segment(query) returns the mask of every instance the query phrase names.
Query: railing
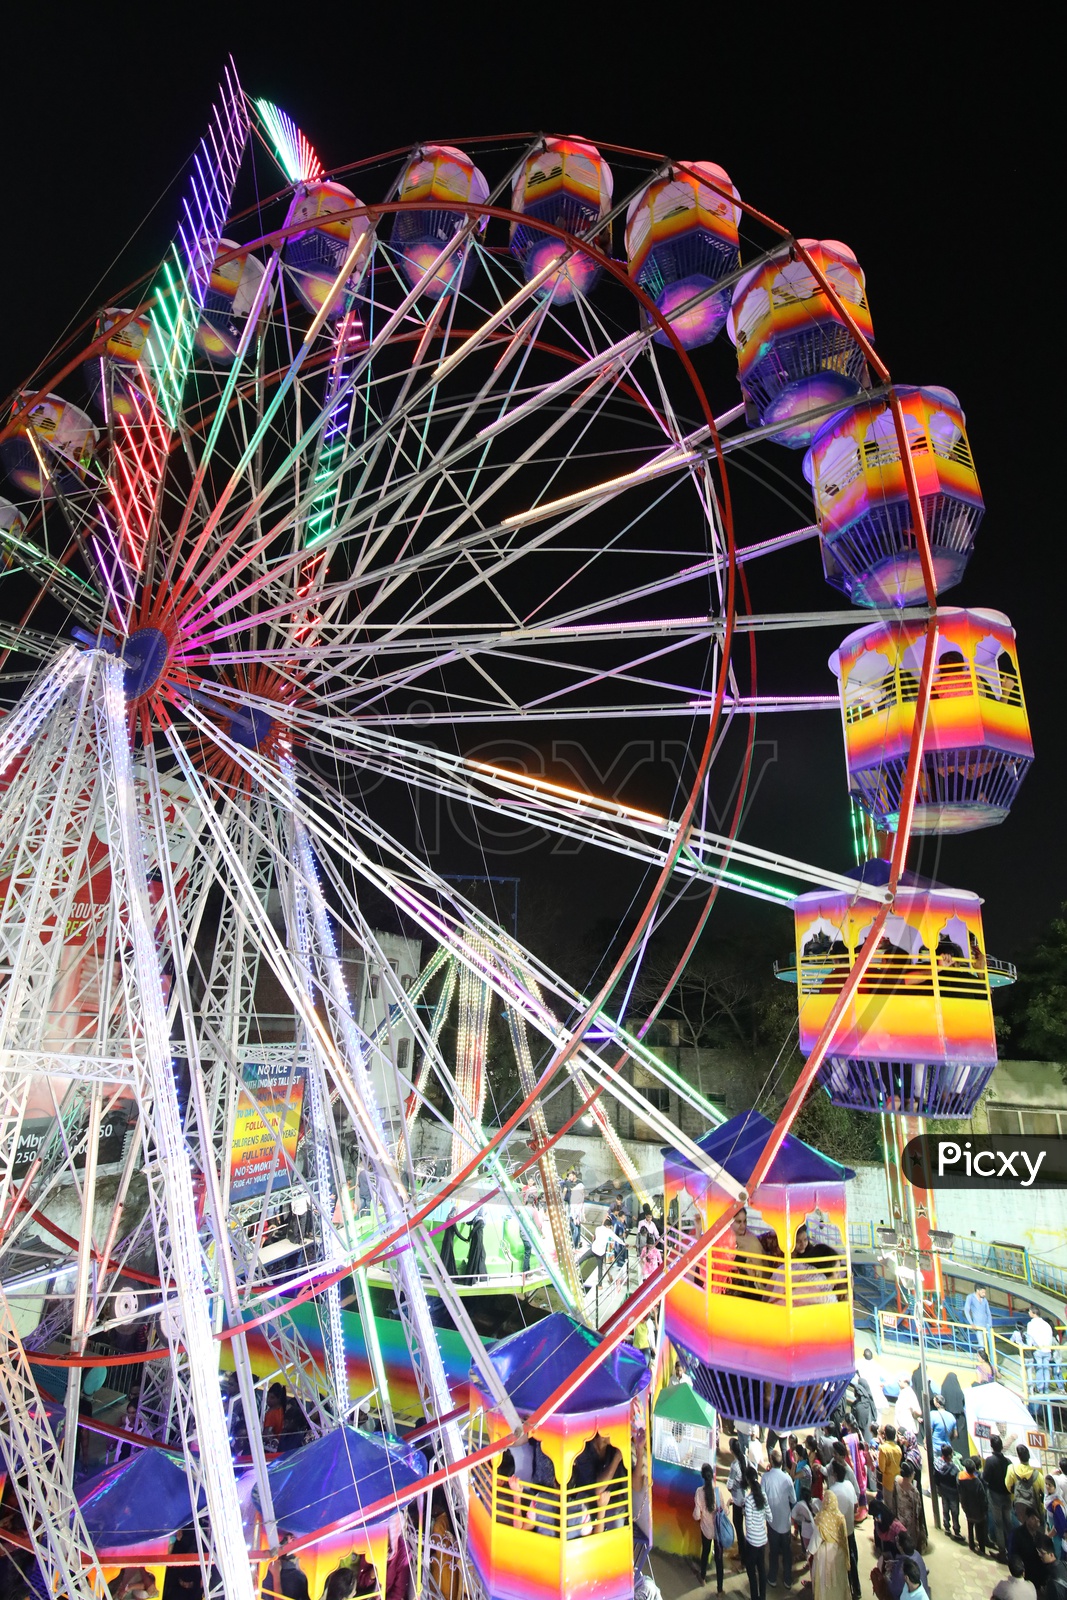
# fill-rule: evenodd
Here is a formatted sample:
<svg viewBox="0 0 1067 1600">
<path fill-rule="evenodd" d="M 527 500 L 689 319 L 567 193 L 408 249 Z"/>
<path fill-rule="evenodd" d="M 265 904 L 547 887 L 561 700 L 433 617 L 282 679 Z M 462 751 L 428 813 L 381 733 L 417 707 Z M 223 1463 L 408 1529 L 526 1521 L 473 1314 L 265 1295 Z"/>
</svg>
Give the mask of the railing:
<svg viewBox="0 0 1067 1600">
<path fill-rule="evenodd" d="M 984 958 L 979 951 L 970 959 L 961 952 L 935 951 L 933 962 L 929 949 L 924 946 L 913 954 L 890 947 L 879 947 L 859 986 L 858 993 L 895 995 L 901 998 L 930 998 L 936 995 L 955 999 L 988 1000 L 989 984 Z M 821 953 L 802 953 L 799 978 L 801 995 L 833 996 L 841 992 L 854 961 L 853 953 L 846 950 Z"/>
<path fill-rule="evenodd" d="M 1032 1287 L 1037 1287 L 1067 1300 L 1067 1270 L 1032 1254 L 1027 1247 L 981 1240 L 971 1236 L 955 1235 L 950 1250 L 944 1253 L 951 1259 L 979 1267 L 983 1271 Z M 874 1223 L 853 1223 L 849 1224 L 849 1239 L 851 1248 L 879 1252 Z"/>
<path fill-rule="evenodd" d="M 1001 658 L 1009 664 L 982 670 L 967 660 L 941 659 L 932 679 L 931 694 L 933 701 L 976 696 L 1015 708 L 1022 707 L 1021 685 L 1014 664 L 1005 650 Z M 894 707 L 914 704 L 918 700 L 919 679 L 915 673 L 896 664 L 879 680 L 850 681 L 845 690 L 845 722 L 852 725 Z"/>
<path fill-rule="evenodd" d="M 790 1252 L 767 1253 L 757 1234 L 746 1236 L 753 1248 L 744 1252 L 732 1244 L 715 1244 L 687 1270 L 682 1280 L 703 1291 L 782 1306 L 788 1310 L 851 1300 L 851 1278 L 846 1255 L 834 1253 L 796 1257 Z M 665 1231 L 666 1260 L 668 1264 L 690 1245 L 696 1236 L 694 1226 L 667 1227 Z"/>
<path fill-rule="evenodd" d="M 927 1356 L 952 1365 L 975 1366 L 979 1356 L 991 1361 L 998 1380 L 1019 1395 L 1024 1402 L 1041 1401 L 1067 1406 L 1067 1347 L 1055 1345 L 1052 1349 L 1020 1344 L 1001 1333 L 932 1317 L 924 1317 L 923 1332 Z M 912 1355 L 919 1352 L 918 1332 L 914 1313 L 884 1309 L 875 1313 L 874 1330 L 879 1353 Z"/>
<path fill-rule="evenodd" d="M 562 1490 L 557 1486 L 530 1483 L 515 1476 L 503 1477 L 492 1461 L 481 1461 L 471 1471 L 472 1492 L 493 1522 L 546 1537 L 561 1538 L 564 1530 L 567 1539 L 592 1536 L 627 1526 L 630 1520 L 629 1479 L 624 1474 L 603 1482 Z"/>
</svg>

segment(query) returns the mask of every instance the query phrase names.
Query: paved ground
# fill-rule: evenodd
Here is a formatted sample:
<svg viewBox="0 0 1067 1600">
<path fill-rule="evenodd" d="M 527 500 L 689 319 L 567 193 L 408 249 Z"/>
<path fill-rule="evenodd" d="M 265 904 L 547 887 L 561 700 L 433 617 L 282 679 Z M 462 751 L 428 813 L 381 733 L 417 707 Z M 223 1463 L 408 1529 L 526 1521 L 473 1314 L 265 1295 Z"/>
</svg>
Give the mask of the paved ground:
<svg viewBox="0 0 1067 1600">
<path fill-rule="evenodd" d="M 982 1559 L 968 1550 L 965 1539 L 961 1545 L 930 1527 L 930 1548 L 926 1556 L 930 1576 L 931 1600 L 988 1600 L 994 1585 L 1008 1570 L 989 1558 Z M 704 1600 L 714 1593 L 714 1573 L 712 1568 L 710 1586 L 701 1588 L 694 1568 L 687 1561 L 653 1552 L 652 1563 L 655 1577 L 666 1600 Z M 857 1531 L 862 1595 L 872 1594 L 869 1577 L 873 1563 L 870 1534 L 861 1525 Z M 725 1593 L 736 1600 L 748 1600 L 749 1590 L 746 1576 L 738 1564 L 727 1559 Z M 768 1597 L 791 1595 L 800 1600 L 811 1595 L 811 1589 L 801 1590 L 800 1575 L 795 1572 L 792 1590 L 768 1588 Z"/>
</svg>

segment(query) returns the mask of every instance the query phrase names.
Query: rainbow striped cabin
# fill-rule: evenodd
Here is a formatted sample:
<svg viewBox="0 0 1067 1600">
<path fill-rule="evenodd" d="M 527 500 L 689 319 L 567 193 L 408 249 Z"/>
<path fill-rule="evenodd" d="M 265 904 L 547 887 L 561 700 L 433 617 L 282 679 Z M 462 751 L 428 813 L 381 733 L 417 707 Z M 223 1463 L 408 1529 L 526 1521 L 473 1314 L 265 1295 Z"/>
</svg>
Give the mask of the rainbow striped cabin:
<svg viewBox="0 0 1067 1600">
<path fill-rule="evenodd" d="M 265 272 L 262 262 L 251 252 L 242 250 L 231 240 L 223 239 L 212 267 L 210 282 L 205 296 L 203 313 L 195 335 L 196 346 L 213 365 L 228 366 L 233 361 L 250 312 L 253 306 Z"/>
<path fill-rule="evenodd" d="M 399 189 L 399 200 L 422 204 L 417 208 L 396 213 L 390 238 L 401 272 L 413 288 L 469 219 L 465 212 L 454 209 L 454 202 L 481 204 L 488 199 L 489 187 L 482 173 L 462 151 L 446 145 L 422 145 L 406 168 Z M 469 283 L 477 269 L 472 237 L 446 258 L 423 291 L 431 300 Z M 475 231 L 483 231 L 486 219 L 482 218 Z"/>
<path fill-rule="evenodd" d="M 149 384 L 150 362 L 149 346 L 151 325 L 147 315 L 132 316 L 127 308 L 108 307 L 98 315 L 95 338 L 106 337 L 101 353 L 82 367 L 91 399 L 104 415 L 110 418 L 132 418 L 147 407 L 146 392 Z"/>
<path fill-rule="evenodd" d="M 373 1572 L 378 1600 L 385 1594 L 390 1541 L 400 1534 L 405 1503 L 412 1499 L 412 1486 L 427 1474 L 425 1454 L 390 1436 L 370 1436 L 350 1427 L 340 1427 L 295 1451 L 280 1456 L 267 1468 L 273 1508 L 280 1535 L 306 1541 L 298 1555 L 312 1595 L 320 1595 L 330 1573 L 340 1566 L 356 1566 L 361 1558 Z M 252 1507 L 261 1511 L 258 1487 L 251 1488 Z M 395 1496 L 397 1504 L 387 1509 L 380 1504 Z M 363 1509 L 379 1506 L 369 1517 L 362 1517 Z M 352 1518 L 345 1527 L 335 1526 Z"/>
<path fill-rule="evenodd" d="M 776 442 L 795 449 L 806 448 L 826 417 L 806 415 L 821 408 L 843 404 L 871 386 L 866 359 L 851 329 L 806 264 L 784 246 L 743 276 L 734 289 L 726 330 L 737 348 L 739 381 L 746 401 L 750 425 L 788 424 L 772 434 Z M 815 262 L 847 308 L 854 323 L 867 340 L 874 341 L 863 273 L 851 249 L 837 241 L 801 240 Z"/>
<path fill-rule="evenodd" d="M 855 1372 L 853 1316 L 844 1184 L 854 1174 L 791 1135 L 785 1139 L 759 1189 L 749 1200 L 747 1234 L 733 1228 L 666 1293 L 666 1336 L 695 1359 L 694 1386 L 725 1417 L 787 1431 L 827 1421 Z M 726 1189 L 677 1150 L 664 1150 L 667 1225 L 667 1262 L 673 1258 L 732 1204 Z M 710 1131 L 699 1143 L 708 1158 L 739 1184 L 746 1184 L 773 1128 L 761 1114 L 751 1110 Z M 809 1253 L 798 1254 L 799 1229 L 808 1231 Z"/>
<path fill-rule="evenodd" d="M 17 397 L 13 409 L 21 409 L 31 398 L 34 403 L 12 433 L 0 443 L 0 463 L 9 480 L 26 495 L 52 498 L 57 487 L 67 494 L 73 494 L 84 488 L 91 469 L 98 436 L 90 416 L 57 394 L 42 394 L 27 390 Z"/>
<path fill-rule="evenodd" d="M 804 463 L 805 475 L 812 486 L 827 582 L 847 594 L 854 604 L 907 606 L 924 602 L 925 592 L 894 418 L 886 398 L 854 406 L 820 425 Z M 965 418 L 954 393 L 941 387 L 897 387 L 931 546 L 938 593 L 960 582 L 985 508 L 966 433 Z"/>
<path fill-rule="evenodd" d="M 1033 758 L 1033 747 L 1021 685 L 1015 634 L 1008 619 L 997 610 L 938 609 L 937 659 L 926 726 L 913 829 L 920 833 L 964 832 L 999 824 L 1007 816 Z M 851 794 L 881 828 L 896 831 L 925 646 L 926 624 L 922 619 L 872 623 L 849 635 L 829 662 L 839 681 L 848 780 Z"/>
<path fill-rule="evenodd" d="M 528 157 L 513 183 L 512 208 L 531 221 L 512 225 L 510 248 L 522 265 L 527 282 L 567 252 L 565 244 L 535 227 L 537 221 L 550 223 L 573 235 L 588 234 L 610 208 L 613 186 L 612 171 L 593 145 L 571 138 L 546 139 L 542 150 Z M 551 293 L 555 305 L 573 300 L 576 293 L 589 294 L 601 272 L 595 260 L 578 251 L 560 269 L 545 280 L 542 293 Z"/>
<path fill-rule="evenodd" d="M 856 1109 L 933 1117 L 969 1117 L 997 1062 L 980 897 L 904 873 L 879 948 L 847 1010 L 819 1077 L 834 1103 Z M 800 895 L 794 905 L 801 1052 L 811 1053 L 875 916 L 872 904 L 845 892 L 825 890 Z M 890 864 L 875 860 L 849 873 L 862 883 L 885 884 Z"/>
<path fill-rule="evenodd" d="M 360 206 L 361 202 L 351 191 L 339 183 L 323 181 L 309 184 L 298 193 L 289 219 L 291 224 L 308 224 L 307 228 L 293 234 L 284 245 L 284 259 L 289 280 L 306 309 L 314 316 L 322 309 L 349 254 L 355 249 L 355 255 L 343 288 L 331 301 L 328 311 L 330 317 L 340 316 L 347 309 L 372 252 L 374 243 L 374 228 L 368 216 L 350 216 L 351 208 Z"/>
<path fill-rule="evenodd" d="M 480 1463 L 471 1471 L 467 1550 L 490 1600 L 631 1600 L 634 1587 L 634 1511 L 631 1484 L 632 1417 L 637 1409 L 643 1421 L 650 1373 L 644 1354 L 624 1343 L 595 1368 L 566 1403 L 525 1442 L 503 1450 L 513 1429 L 479 1386 L 485 1383 L 472 1368 L 472 1437 L 480 1426 L 483 1442 L 502 1441 L 501 1455 Z M 489 1357 L 520 1418 L 533 1412 L 598 1344 L 598 1335 L 565 1314 L 556 1313 L 493 1346 Z M 587 1462 L 599 1434 L 610 1474 L 601 1482 L 588 1482 Z M 613 1473 L 609 1465 L 616 1449 L 620 1458 Z"/>
<path fill-rule="evenodd" d="M 711 162 L 694 162 L 649 185 L 627 208 L 626 243 L 629 274 L 670 321 L 674 332 L 687 350 L 711 342 L 726 322 L 730 307 L 730 292 L 710 293 L 718 281 L 737 270 L 740 264 L 738 229 L 740 214 L 736 190 L 725 170 Z M 661 329 L 653 335 L 659 344 L 670 344 Z"/>
</svg>

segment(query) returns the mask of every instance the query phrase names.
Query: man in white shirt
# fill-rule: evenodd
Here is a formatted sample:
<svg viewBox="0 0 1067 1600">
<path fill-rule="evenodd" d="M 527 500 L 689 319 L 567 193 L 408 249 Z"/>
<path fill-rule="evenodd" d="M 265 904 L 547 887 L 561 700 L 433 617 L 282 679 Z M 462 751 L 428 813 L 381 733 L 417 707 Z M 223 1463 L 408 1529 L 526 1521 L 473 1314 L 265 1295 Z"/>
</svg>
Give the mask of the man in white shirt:
<svg viewBox="0 0 1067 1600">
<path fill-rule="evenodd" d="M 771 1453 L 769 1470 L 762 1477 L 762 1487 L 768 1510 L 768 1582 L 772 1587 L 777 1586 L 779 1559 L 781 1557 L 784 1588 L 789 1589 L 792 1584 L 791 1512 L 796 1499 L 794 1484 L 782 1467 L 781 1453 L 776 1447 Z"/>
<path fill-rule="evenodd" d="M 922 1424 L 922 1414 L 919 1400 L 910 1382 L 905 1382 L 901 1387 L 899 1395 L 895 1405 L 894 1422 L 898 1435 L 903 1431 L 919 1436 Z"/>
<path fill-rule="evenodd" d="M 1034 1347 L 1033 1358 L 1033 1382 L 1035 1390 L 1042 1395 L 1049 1392 L 1051 1380 L 1050 1368 L 1051 1362 L 1051 1352 L 1054 1341 L 1052 1327 L 1037 1307 L 1031 1307 L 1026 1332 L 1026 1343 Z"/>
<path fill-rule="evenodd" d="M 859 1596 L 861 1591 L 858 1569 L 858 1553 L 855 1535 L 855 1511 L 858 1499 L 856 1491 L 847 1480 L 847 1469 L 841 1458 L 835 1458 L 830 1465 L 828 1476 L 828 1488 L 837 1500 L 846 1524 L 850 1566 L 849 1577 L 850 1589 L 853 1596 Z"/>
</svg>

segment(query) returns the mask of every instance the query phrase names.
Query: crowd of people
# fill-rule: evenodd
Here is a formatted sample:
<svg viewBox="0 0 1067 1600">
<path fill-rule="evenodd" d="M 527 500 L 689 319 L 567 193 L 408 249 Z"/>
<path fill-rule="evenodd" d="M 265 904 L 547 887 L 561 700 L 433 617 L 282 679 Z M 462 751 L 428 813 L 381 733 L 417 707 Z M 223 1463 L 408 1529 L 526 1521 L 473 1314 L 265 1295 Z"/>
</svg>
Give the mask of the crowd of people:
<svg viewBox="0 0 1067 1600">
<path fill-rule="evenodd" d="M 769 1457 L 761 1440 L 738 1433 L 729 1439 L 730 1465 L 721 1485 L 713 1463 L 705 1463 L 692 1514 L 701 1534 L 700 1580 L 705 1585 L 713 1561 L 717 1595 L 724 1592 L 725 1560 L 734 1558 L 747 1573 L 750 1600 L 765 1600 L 768 1586 L 792 1587 L 795 1568 L 801 1568 L 814 1600 L 851 1600 L 862 1592 L 857 1526 L 869 1519 L 872 1538 L 871 1589 L 877 1600 L 933 1600 L 926 1560 L 930 1541 L 922 1487 L 925 1461 L 916 1432 L 893 1423 L 858 1420 L 850 1411 L 841 1422 L 803 1437 L 771 1438 Z M 963 1543 L 962 1521 L 970 1550 L 1004 1564 L 1009 1571 L 992 1588 L 992 1600 L 1067 1600 L 1067 1456 L 1054 1474 L 1041 1471 L 1021 1441 L 1009 1455 L 1000 1436 L 993 1435 L 985 1458 L 957 1453 L 957 1420 L 938 1394 L 930 1416 L 934 1460 L 932 1493 L 937 1495 L 944 1534 Z"/>
</svg>

